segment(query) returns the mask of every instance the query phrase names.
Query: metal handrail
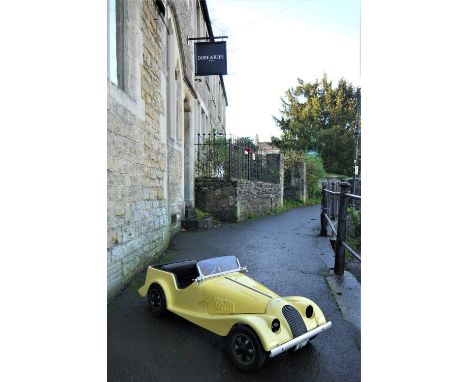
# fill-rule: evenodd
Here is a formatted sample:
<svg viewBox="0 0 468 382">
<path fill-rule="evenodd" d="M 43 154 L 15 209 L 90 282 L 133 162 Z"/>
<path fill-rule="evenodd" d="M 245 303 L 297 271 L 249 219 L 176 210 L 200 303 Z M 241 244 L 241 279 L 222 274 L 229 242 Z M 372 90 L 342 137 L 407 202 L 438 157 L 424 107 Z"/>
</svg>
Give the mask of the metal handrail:
<svg viewBox="0 0 468 382">
<path fill-rule="evenodd" d="M 350 194 L 352 193 L 347 193 L 346 196 L 351 198 L 361 200 L 361 196 L 360 195 Z M 336 195 L 340 195 L 340 192 L 330 190 L 326 189 L 325 188 L 325 192 L 329 194 Z"/>
<path fill-rule="evenodd" d="M 336 228 L 328 215 L 325 212 L 325 216 L 328 221 L 329 224 L 335 235 L 337 235 L 337 231 Z"/>
<path fill-rule="evenodd" d="M 361 197 L 362 196 L 350 193 L 350 184 L 343 181 L 340 185 L 340 192 L 327 189 L 325 183 L 322 183 L 322 202 L 321 227 L 320 236 L 328 236 L 327 229 L 329 224 L 336 237 L 334 273 L 341 275 L 344 273 L 345 261 L 345 250 L 349 251 L 349 253 L 361 262 L 361 257 L 353 247 L 346 241 L 347 237 L 347 230 L 346 225 L 348 210 L 347 206 L 350 199 L 352 199 L 354 208 L 354 200 L 358 200 L 360 205 Z M 336 227 L 328 214 L 331 214 L 333 218 L 338 218 Z M 336 189 L 335 184 L 331 188 Z"/>
<path fill-rule="evenodd" d="M 361 196 L 360 195 L 350 194 L 352 193 L 347 193 L 346 196 L 354 199 L 361 200 Z"/>
<path fill-rule="evenodd" d="M 356 258 L 360 261 L 361 261 L 361 259 L 360 255 L 356 252 L 354 250 L 346 241 L 342 241 L 343 246 Z"/>
</svg>

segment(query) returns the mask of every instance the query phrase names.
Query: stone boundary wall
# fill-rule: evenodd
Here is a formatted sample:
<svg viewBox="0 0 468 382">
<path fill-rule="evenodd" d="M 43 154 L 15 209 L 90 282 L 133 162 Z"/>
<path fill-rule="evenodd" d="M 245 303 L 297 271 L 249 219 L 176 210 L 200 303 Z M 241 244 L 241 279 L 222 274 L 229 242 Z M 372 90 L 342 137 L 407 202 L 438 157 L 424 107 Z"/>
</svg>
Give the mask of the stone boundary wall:
<svg viewBox="0 0 468 382">
<path fill-rule="evenodd" d="M 280 183 L 270 183 L 247 180 L 243 180 L 216 178 L 197 178 L 195 182 L 195 204 L 196 208 L 206 211 L 214 215 L 218 219 L 224 221 L 242 221 L 253 215 L 258 216 L 270 213 L 282 205 L 282 188 Z"/>
<path fill-rule="evenodd" d="M 246 180 L 239 180 L 237 183 L 238 207 L 238 216 L 240 221 L 247 219 L 251 214 L 258 216 L 273 212 L 276 209 L 281 206 L 283 202 L 282 197 L 282 190 L 280 184 L 262 182 L 258 182 Z"/>
</svg>

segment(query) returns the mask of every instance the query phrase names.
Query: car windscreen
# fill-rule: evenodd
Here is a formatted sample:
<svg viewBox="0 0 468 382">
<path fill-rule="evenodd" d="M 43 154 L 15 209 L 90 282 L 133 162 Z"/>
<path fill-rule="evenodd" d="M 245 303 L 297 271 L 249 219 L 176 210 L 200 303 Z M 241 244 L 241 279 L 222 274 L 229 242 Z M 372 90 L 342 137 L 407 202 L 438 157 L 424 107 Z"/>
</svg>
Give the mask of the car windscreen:
<svg viewBox="0 0 468 382">
<path fill-rule="evenodd" d="M 224 256 L 220 257 L 212 258 L 200 261 L 197 264 L 200 270 L 201 276 L 207 276 L 225 272 L 239 270 L 239 265 L 235 256 Z"/>
</svg>

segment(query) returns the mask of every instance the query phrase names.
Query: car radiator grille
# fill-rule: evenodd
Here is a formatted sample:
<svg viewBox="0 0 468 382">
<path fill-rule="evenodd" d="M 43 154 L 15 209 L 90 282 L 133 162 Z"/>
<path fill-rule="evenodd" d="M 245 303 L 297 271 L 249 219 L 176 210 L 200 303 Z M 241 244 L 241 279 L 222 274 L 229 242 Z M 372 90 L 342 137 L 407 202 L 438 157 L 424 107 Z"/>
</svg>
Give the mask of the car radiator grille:
<svg viewBox="0 0 468 382">
<path fill-rule="evenodd" d="M 282 312 L 289 325 L 292 332 L 294 338 L 295 338 L 307 332 L 307 330 L 302 318 L 297 309 L 290 305 L 286 305 L 282 308 Z"/>
</svg>

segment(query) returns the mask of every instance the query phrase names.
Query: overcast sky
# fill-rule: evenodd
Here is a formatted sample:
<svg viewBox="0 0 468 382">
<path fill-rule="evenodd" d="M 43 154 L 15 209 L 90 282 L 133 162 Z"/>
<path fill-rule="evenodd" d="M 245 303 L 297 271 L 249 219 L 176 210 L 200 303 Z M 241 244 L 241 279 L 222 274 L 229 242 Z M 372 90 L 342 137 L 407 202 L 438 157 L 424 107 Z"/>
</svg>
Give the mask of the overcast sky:
<svg viewBox="0 0 468 382">
<path fill-rule="evenodd" d="M 261 141 L 269 141 L 272 135 L 280 136 L 280 131 L 273 122 L 272 115 L 279 116 L 280 99 L 288 88 L 297 85 L 297 78 L 312 82 L 326 72 L 329 78 L 335 81 L 342 77 L 356 85 L 360 85 L 360 0 L 207 0 L 215 36 L 227 35 L 228 75 L 224 76 L 229 106 L 227 108 L 227 131 L 237 136 L 252 136 L 258 133 Z"/>
</svg>

